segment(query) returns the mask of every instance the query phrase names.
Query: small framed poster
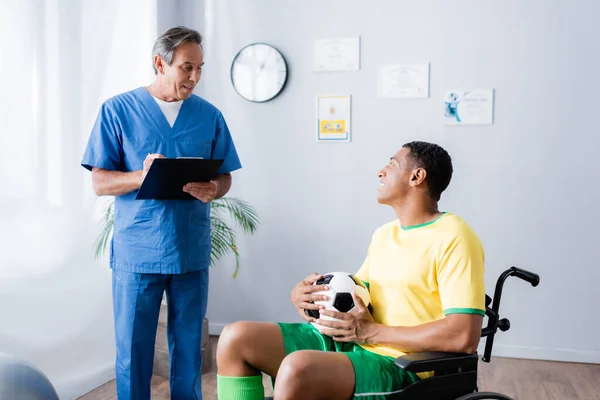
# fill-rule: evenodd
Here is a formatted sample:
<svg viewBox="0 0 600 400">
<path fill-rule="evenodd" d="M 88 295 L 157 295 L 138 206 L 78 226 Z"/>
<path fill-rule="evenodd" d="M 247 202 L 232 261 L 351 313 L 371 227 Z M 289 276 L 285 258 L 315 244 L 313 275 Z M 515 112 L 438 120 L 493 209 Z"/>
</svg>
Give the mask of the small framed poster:
<svg viewBox="0 0 600 400">
<path fill-rule="evenodd" d="M 317 140 L 323 142 L 329 141 L 348 142 L 351 140 L 351 95 L 319 95 L 317 98 Z"/>
</svg>

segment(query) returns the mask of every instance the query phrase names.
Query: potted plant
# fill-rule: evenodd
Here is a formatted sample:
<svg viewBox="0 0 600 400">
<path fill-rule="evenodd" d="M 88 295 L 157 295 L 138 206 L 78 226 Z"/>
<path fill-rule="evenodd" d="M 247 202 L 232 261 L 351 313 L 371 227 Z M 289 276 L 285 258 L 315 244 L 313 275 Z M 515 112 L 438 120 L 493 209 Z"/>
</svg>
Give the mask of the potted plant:
<svg viewBox="0 0 600 400">
<path fill-rule="evenodd" d="M 211 226 L 211 246 L 210 265 L 214 266 L 217 261 L 226 255 L 233 253 L 236 259 L 236 266 L 232 277 L 236 279 L 239 269 L 239 255 L 236 243 L 236 231 L 229 223 L 230 218 L 244 233 L 251 234 L 255 233 L 259 222 L 258 213 L 250 204 L 234 197 L 225 197 L 213 200 L 210 204 L 211 208 L 210 216 Z M 155 352 L 154 373 L 168 378 L 168 354 L 166 338 L 166 317 L 167 309 L 164 297 L 160 312 Z M 101 229 L 95 244 L 95 255 L 98 259 L 104 254 L 112 236 L 114 221 L 114 201 L 112 197 L 103 205 L 101 221 Z M 203 355 L 203 373 L 210 369 L 211 357 L 210 343 L 208 339 L 208 319 L 204 320 L 204 331 L 202 347 Z"/>
</svg>

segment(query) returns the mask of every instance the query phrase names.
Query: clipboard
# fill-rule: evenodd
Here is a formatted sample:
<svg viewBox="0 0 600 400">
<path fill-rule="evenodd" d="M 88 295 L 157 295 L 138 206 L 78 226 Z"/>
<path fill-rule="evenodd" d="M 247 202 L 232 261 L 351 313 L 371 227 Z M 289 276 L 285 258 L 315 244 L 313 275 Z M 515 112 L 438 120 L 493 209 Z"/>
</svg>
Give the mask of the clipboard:
<svg viewBox="0 0 600 400">
<path fill-rule="evenodd" d="M 193 182 L 208 182 L 215 177 L 218 169 L 224 161 L 223 159 L 183 158 L 156 158 L 153 162 L 136 196 L 136 200 L 144 200 L 148 199 L 161 200 L 198 200 L 190 194 L 183 191 L 183 186 L 188 183 Z"/>
</svg>

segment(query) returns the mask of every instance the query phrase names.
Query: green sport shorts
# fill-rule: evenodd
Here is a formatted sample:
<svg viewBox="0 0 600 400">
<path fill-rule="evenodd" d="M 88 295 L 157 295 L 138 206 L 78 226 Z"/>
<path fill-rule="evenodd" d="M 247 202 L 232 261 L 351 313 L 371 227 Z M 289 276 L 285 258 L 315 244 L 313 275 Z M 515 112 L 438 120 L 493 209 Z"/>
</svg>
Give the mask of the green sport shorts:
<svg viewBox="0 0 600 400">
<path fill-rule="evenodd" d="M 338 352 L 344 353 L 350 360 L 355 372 L 355 381 L 354 398 L 364 400 L 382 400 L 420 379 L 416 374 L 402 370 L 394 364 L 394 358 L 380 355 L 367 350 L 354 343 L 337 342 L 322 334 L 309 323 L 278 323 L 282 333 L 286 354 L 301 350 L 316 350 Z"/>
</svg>

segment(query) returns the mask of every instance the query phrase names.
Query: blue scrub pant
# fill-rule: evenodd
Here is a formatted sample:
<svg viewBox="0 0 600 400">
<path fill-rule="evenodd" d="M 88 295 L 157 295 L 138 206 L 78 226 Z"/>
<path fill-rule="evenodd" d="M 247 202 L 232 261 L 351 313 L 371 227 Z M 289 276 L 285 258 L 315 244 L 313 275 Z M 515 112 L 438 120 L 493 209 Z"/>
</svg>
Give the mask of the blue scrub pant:
<svg viewBox="0 0 600 400">
<path fill-rule="evenodd" d="M 201 351 L 203 327 L 203 323 L 206 313 L 209 274 L 208 269 L 180 274 L 161 274 L 135 273 L 113 270 L 112 280 L 116 343 L 116 372 L 117 396 L 119 400 L 150 400 L 150 391 L 153 366 L 155 340 L 160 309 L 163 294 L 166 290 L 168 309 L 167 331 L 170 357 L 170 386 L 172 399 L 202 399 L 202 355 Z"/>
</svg>

